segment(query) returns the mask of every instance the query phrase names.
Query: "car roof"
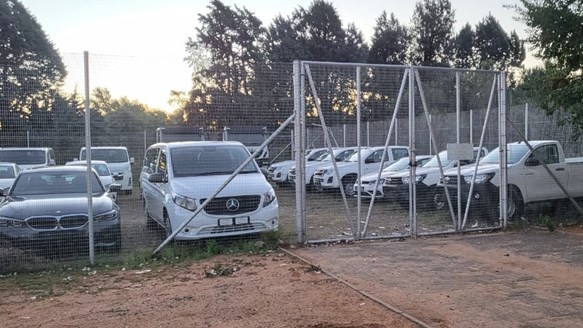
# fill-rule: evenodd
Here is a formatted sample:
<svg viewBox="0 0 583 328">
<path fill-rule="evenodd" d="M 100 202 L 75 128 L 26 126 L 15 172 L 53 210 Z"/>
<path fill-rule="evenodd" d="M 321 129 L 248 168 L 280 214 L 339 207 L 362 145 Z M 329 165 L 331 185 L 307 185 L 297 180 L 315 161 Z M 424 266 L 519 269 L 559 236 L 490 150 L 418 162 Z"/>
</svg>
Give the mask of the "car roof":
<svg viewBox="0 0 583 328">
<path fill-rule="evenodd" d="M 157 143 L 149 147 L 167 146 L 165 147 L 172 148 L 190 147 L 195 146 L 224 146 L 228 145 L 233 146 L 241 146 L 245 147 L 242 142 L 234 141 L 180 141 L 176 142 Z"/>
<path fill-rule="evenodd" d="M 65 163 L 65 166 L 74 165 L 86 165 L 87 163 L 87 161 L 83 160 L 78 160 L 76 161 L 70 161 Z M 107 165 L 107 162 L 100 160 L 91 160 L 91 164 L 103 164 Z"/>
<path fill-rule="evenodd" d="M 127 150 L 127 147 L 123 146 L 91 146 L 91 149 L 116 149 Z M 85 150 L 86 148 L 87 147 L 82 147 L 81 150 Z"/>
<path fill-rule="evenodd" d="M 66 166 L 60 165 L 62 166 L 54 166 L 38 168 L 23 171 L 23 172 L 30 173 L 39 173 L 48 172 L 46 173 L 63 171 L 74 172 L 87 172 L 87 171 L 86 167 L 80 166 L 73 166 L 75 165 Z"/>
</svg>

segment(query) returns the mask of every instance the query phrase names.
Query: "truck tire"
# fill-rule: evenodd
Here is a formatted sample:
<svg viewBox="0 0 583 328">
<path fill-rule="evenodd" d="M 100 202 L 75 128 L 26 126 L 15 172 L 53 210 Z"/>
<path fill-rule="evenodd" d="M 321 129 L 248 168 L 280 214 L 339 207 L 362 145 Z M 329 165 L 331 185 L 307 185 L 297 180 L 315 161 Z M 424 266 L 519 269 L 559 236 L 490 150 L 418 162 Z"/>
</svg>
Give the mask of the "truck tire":
<svg viewBox="0 0 583 328">
<path fill-rule="evenodd" d="M 349 176 L 342 179 L 342 186 L 347 197 L 348 196 L 354 196 L 355 194 L 354 187 L 355 181 L 356 183 L 356 178 L 351 176 Z"/>
<path fill-rule="evenodd" d="M 507 206 L 508 204 L 507 213 L 508 218 L 516 219 L 522 215 L 524 208 L 524 204 L 519 190 L 515 187 L 511 187 L 508 193 Z"/>
</svg>

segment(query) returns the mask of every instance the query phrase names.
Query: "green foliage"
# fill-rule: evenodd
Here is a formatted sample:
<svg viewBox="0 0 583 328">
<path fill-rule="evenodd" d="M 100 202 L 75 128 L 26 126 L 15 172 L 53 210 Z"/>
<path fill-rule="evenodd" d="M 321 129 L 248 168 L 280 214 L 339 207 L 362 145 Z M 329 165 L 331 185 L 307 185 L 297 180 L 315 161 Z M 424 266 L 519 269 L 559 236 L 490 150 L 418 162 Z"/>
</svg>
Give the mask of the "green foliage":
<svg viewBox="0 0 583 328">
<path fill-rule="evenodd" d="M 387 64 L 407 64 L 408 49 L 411 41 L 408 30 L 405 26 L 401 25 L 392 12 L 389 18 L 384 10 L 383 13 L 377 18 L 372 39 L 372 43 L 368 58 L 368 63 Z"/>
<path fill-rule="evenodd" d="M 557 114 L 565 123 L 570 122 L 576 131 L 575 137 L 580 136 L 583 129 L 583 79 L 581 74 L 583 66 L 583 1 L 579 0 L 537 1 L 521 0 L 522 7 L 516 8 L 523 22 L 530 28 L 528 41 L 536 47 L 539 57 L 545 61 L 544 69 L 538 69 L 527 72 L 522 86 L 528 95 L 534 99 L 548 114 Z"/>
<path fill-rule="evenodd" d="M 422 0 L 416 3 L 413 18 L 413 26 L 412 30 L 414 41 L 414 47 L 412 55 L 412 59 L 415 64 L 426 66 L 449 66 L 453 58 L 452 50 L 452 42 L 453 28 L 455 21 L 455 12 L 452 8 L 449 0 Z"/>
<path fill-rule="evenodd" d="M 0 133 L 4 136 L 10 136 L 22 129 L 28 124 L 27 120 L 31 115 L 33 110 L 47 110 L 52 104 L 57 89 L 62 82 L 66 74 L 65 68 L 59 55 L 35 19 L 18 0 L 1 0 L 0 5 L 0 120 L 1 128 Z M 2 146 L 10 146 L 6 144 Z"/>
<path fill-rule="evenodd" d="M 471 68 L 475 67 L 476 58 L 475 57 L 475 40 L 476 36 L 474 31 L 468 22 L 460 31 L 455 38 L 455 66 L 462 68 Z"/>
</svg>

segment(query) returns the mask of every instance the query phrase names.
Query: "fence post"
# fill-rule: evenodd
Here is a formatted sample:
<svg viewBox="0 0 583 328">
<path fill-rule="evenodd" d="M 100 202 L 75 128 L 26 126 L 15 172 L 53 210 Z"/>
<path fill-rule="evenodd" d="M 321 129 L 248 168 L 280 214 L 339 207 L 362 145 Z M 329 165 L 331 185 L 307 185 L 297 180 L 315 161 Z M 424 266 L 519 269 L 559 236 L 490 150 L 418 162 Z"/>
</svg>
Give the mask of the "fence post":
<svg viewBox="0 0 583 328">
<path fill-rule="evenodd" d="M 87 185 L 88 219 L 89 249 L 89 256 L 90 264 L 94 265 L 95 260 L 94 239 L 93 212 L 92 199 L 92 180 L 91 151 L 91 132 L 90 109 L 90 99 L 89 76 L 89 63 L 88 52 L 84 50 L 84 68 L 85 100 L 84 104 L 85 114 L 85 133 L 87 172 Z"/>
</svg>

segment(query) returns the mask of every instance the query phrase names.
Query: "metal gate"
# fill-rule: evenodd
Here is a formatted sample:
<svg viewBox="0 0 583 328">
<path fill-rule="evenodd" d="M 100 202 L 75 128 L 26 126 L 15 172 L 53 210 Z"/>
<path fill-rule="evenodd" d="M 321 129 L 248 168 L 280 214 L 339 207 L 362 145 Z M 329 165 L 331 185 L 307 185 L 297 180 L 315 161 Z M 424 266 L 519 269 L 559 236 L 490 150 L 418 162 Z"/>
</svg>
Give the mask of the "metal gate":
<svg viewBox="0 0 583 328">
<path fill-rule="evenodd" d="M 505 147 L 500 147 L 498 185 L 503 186 L 487 195 L 489 202 L 485 202 L 475 188 L 483 181 L 477 173 L 477 165 L 486 154 L 506 142 L 505 120 L 505 72 L 407 66 L 295 61 L 294 69 L 295 128 L 294 141 L 295 148 L 296 228 L 299 242 L 314 242 L 385 238 L 399 238 L 477 230 L 492 230 L 506 226 L 506 203 Z M 318 161 L 306 162 L 305 151 L 316 147 L 325 147 L 331 155 Z M 324 135 L 317 143 L 309 138 L 314 135 Z M 349 156 L 341 156 L 346 150 L 354 152 Z"/>
</svg>

